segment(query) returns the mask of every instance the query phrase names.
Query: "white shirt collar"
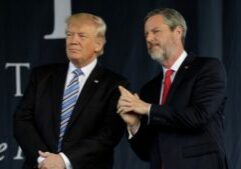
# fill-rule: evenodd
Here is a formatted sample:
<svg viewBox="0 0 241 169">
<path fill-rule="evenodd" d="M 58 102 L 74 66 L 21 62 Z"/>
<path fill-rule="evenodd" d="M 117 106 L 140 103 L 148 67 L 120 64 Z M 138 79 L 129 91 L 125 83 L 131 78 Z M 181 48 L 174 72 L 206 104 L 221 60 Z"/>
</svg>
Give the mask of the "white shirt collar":
<svg viewBox="0 0 241 169">
<path fill-rule="evenodd" d="M 82 71 L 84 76 L 88 77 L 96 65 L 97 63 L 97 59 L 94 59 L 92 62 L 85 66 L 81 68 Z M 69 62 L 68 74 L 71 73 L 76 69 L 78 69 L 78 67 L 77 67 L 71 62 Z"/>
<path fill-rule="evenodd" d="M 174 72 L 177 72 L 183 62 L 187 56 L 187 51 L 186 53 L 185 49 L 175 62 L 170 69 L 174 70 Z M 163 68 L 163 72 L 165 73 L 167 69 L 165 67 L 161 67 Z"/>
</svg>

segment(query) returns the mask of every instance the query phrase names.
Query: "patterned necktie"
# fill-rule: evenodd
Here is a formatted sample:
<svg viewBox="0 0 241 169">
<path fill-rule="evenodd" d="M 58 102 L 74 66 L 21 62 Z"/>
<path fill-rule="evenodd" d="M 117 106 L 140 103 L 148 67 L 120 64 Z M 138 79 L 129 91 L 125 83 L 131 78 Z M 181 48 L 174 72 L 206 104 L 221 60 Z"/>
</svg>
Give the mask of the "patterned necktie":
<svg viewBox="0 0 241 169">
<path fill-rule="evenodd" d="M 64 91 L 64 93 L 62 103 L 61 118 L 60 129 L 58 147 L 58 151 L 61 151 L 61 148 L 64 134 L 68 124 L 70 118 L 75 105 L 78 98 L 79 92 L 79 79 L 78 79 L 80 75 L 83 75 L 83 72 L 80 70 L 82 69 L 76 69 L 71 73 L 75 74 L 73 78 L 67 86 Z"/>
<path fill-rule="evenodd" d="M 174 71 L 170 69 L 168 69 L 165 74 L 164 85 L 163 93 L 162 96 L 161 105 L 165 104 L 166 102 L 167 97 L 171 86 L 171 76 Z"/>
</svg>

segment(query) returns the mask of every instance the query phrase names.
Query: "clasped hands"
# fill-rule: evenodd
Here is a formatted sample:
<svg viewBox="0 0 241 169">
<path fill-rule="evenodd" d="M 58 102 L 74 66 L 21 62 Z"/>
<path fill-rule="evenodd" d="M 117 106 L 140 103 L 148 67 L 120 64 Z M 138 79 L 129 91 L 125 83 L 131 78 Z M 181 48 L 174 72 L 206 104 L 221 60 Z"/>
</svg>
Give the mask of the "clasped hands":
<svg viewBox="0 0 241 169">
<path fill-rule="evenodd" d="M 141 100 L 137 94 L 133 94 L 125 88 L 122 86 L 120 86 L 118 87 L 121 95 L 118 101 L 117 109 L 117 113 L 119 114 L 129 127 L 135 126 L 139 124 L 140 122 L 140 116 L 143 115 L 148 115 L 148 114 L 151 104 L 147 103 L 142 100 Z"/>
<path fill-rule="evenodd" d="M 118 101 L 117 110 L 117 112 L 126 123 L 129 127 L 133 127 L 140 124 L 140 116 L 143 115 L 147 115 L 149 111 L 151 104 L 145 102 L 141 100 L 137 94 L 133 94 L 122 86 L 118 86 L 121 95 Z M 45 159 L 43 161 L 39 163 L 38 168 L 41 169 L 65 169 L 65 164 L 60 154 L 56 154 L 48 152 L 45 152 L 39 151 L 39 155 Z"/>
<path fill-rule="evenodd" d="M 42 156 L 44 159 L 43 161 L 39 163 L 38 168 L 41 169 L 65 169 L 65 165 L 64 161 L 61 156 L 60 154 L 56 154 L 48 152 L 44 152 L 40 151 L 38 152 L 41 158 Z"/>
</svg>

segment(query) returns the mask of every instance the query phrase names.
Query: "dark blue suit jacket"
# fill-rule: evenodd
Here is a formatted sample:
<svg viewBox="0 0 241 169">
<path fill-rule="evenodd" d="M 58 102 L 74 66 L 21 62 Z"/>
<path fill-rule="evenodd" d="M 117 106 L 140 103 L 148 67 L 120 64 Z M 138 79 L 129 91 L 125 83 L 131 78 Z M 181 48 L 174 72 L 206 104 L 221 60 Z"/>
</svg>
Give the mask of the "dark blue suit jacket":
<svg viewBox="0 0 241 169">
<path fill-rule="evenodd" d="M 224 148 L 223 127 L 223 122 L 224 116 L 223 112 L 225 99 L 226 77 L 224 69 L 222 65 L 217 59 L 211 58 L 204 58 L 188 55 L 179 69 L 173 82 L 165 105 L 159 105 L 159 101 L 163 74 L 162 72 L 156 77 L 145 85 L 141 91 L 141 98 L 147 102 L 152 104 L 148 123 L 147 117 L 143 117 L 140 130 L 130 141 L 132 147 L 139 157 L 144 160 L 150 160 L 151 169 L 161 169 L 161 165 L 165 169 L 226 169 L 226 157 Z"/>
<path fill-rule="evenodd" d="M 82 90 L 74 109 L 63 139 L 62 151 L 69 159 L 74 169 L 108 169 L 112 168 L 113 158 L 113 150 L 115 146 L 121 138 L 125 129 L 124 123 L 116 112 L 116 105 L 120 94 L 118 90 L 118 85 L 122 85 L 126 86 L 126 80 L 120 76 L 104 68 L 97 64 L 87 80 Z M 66 64 L 60 64 L 58 65 L 50 65 L 37 68 L 32 71 L 29 84 L 20 104 L 15 113 L 14 118 L 14 129 L 15 137 L 21 147 L 26 158 L 24 168 L 36 168 L 37 164 L 38 150 L 47 151 L 57 153 L 57 149 L 59 132 L 61 105 L 68 65 Z"/>
</svg>

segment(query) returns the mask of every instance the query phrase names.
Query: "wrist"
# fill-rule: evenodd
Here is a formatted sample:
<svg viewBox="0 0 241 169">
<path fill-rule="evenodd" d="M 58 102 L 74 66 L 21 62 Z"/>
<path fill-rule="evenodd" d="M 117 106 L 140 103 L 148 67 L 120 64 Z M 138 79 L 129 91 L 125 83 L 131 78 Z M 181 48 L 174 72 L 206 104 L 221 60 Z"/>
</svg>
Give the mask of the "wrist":
<svg viewBox="0 0 241 169">
<path fill-rule="evenodd" d="M 129 125 L 127 126 L 128 130 L 131 134 L 131 135 L 135 135 L 137 132 L 140 126 L 140 121 L 139 121 L 133 125 Z"/>
<path fill-rule="evenodd" d="M 144 114 L 148 116 L 150 112 L 151 106 L 151 104 L 147 103 L 146 104 L 144 110 Z"/>
</svg>

